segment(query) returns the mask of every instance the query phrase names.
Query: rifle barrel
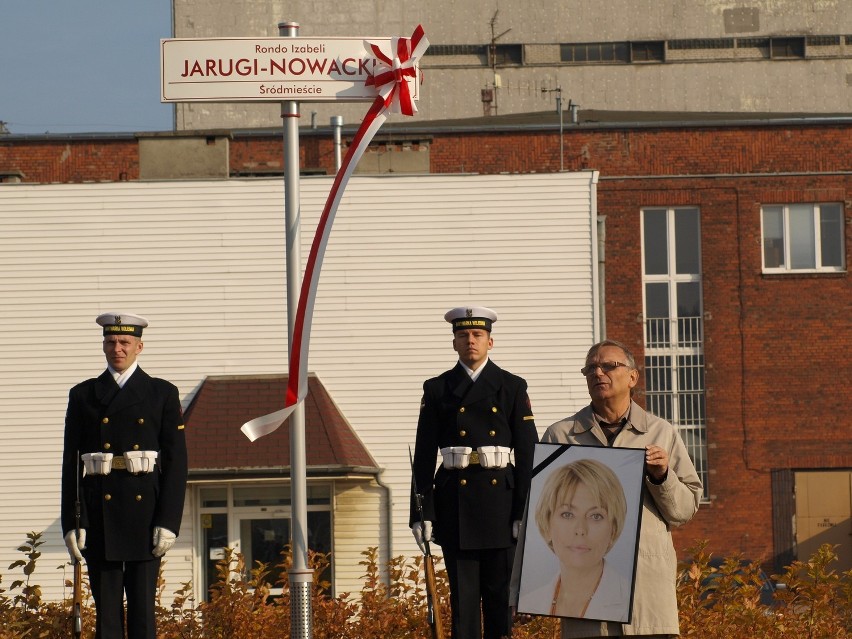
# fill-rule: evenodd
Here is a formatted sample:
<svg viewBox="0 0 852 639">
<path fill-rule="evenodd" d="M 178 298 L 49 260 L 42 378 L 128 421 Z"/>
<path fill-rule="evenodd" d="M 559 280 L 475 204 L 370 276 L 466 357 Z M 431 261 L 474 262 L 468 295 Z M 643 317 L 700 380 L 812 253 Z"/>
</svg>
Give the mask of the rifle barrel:
<svg viewBox="0 0 852 639">
<path fill-rule="evenodd" d="M 73 635 L 75 639 L 79 639 L 82 635 L 82 563 L 79 561 L 75 561 L 74 572 L 74 594 L 72 615 Z"/>
<path fill-rule="evenodd" d="M 74 565 L 73 603 L 72 610 L 72 631 L 74 639 L 80 639 L 82 635 L 82 562 L 75 558 Z M 81 517 L 80 486 L 80 454 L 78 449 L 77 453 L 75 516 L 75 534 L 79 540 Z"/>
<path fill-rule="evenodd" d="M 432 632 L 432 639 L 446 639 L 445 635 L 440 610 L 437 591 L 437 585 L 434 567 L 434 562 L 428 538 L 426 536 L 423 506 L 423 498 L 417 489 L 414 465 L 411 449 L 409 446 L 409 454 L 412 477 L 412 487 L 416 508 L 420 517 L 420 523 L 423 539 L 424 567 L 426 586 L 427 610 L 427 619 Z"/>
</svg>

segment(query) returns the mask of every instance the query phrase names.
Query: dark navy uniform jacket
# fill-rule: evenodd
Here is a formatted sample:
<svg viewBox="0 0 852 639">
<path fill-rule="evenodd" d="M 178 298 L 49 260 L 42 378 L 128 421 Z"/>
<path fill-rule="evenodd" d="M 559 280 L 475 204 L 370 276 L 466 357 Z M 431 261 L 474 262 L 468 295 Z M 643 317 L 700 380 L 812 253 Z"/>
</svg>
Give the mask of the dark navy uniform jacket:
<svg viewBox="0 0 852 639">
<path fill-rule="evenodd" d="M 435 378 L 426 380 L 417 430 L 414 459 L 414 473 L 417 489 L 423 495 L 424 520 L 432 521 L 435 541 L 442 546 L 464 550 L 505 548 L 513 545 L 512 522 L 522 519 L 530 484 L 534 448 L 538 438 L 525 380 L 500 368 L 490 358 L 474 383 L 461 364 Z M 448 470 L 441 465 L 435 473 L 436 456 L 440 448 L 451 446 L 470 446 L 473 450 L 486 445 L 497 445 L 514 449 L 515 464 L 503 469 L 485 469 L 475 463 L 462 470 Z M 410 525 L 421 520 L 412 495 Z"/>
<path fill-rule="evenodd" d="M 87 532 L 85 556 L 114 561 L 137 561 L 154 559 L 152 537 L 154 526 L 162 526 L 178 535 L 183 511 L 188 466 L 183 417 L 177 388 L 167 381 L 150 376 L 138 367 L 121 389 L 107 370 L 96 379 L 84 381 L 71 389 L 66 416 L 63 459 L 61 519 L 63 536 L 75 527 L 75 503 L 77 491 L 77 471 L 82 477 L 83 463 L 78 461 L 81 454 L 93 452 L 109 452 L 120 457 L 126 450 L 158 450 L 154 473 L 134 475 L 125 470 L 114 468 L 109 475 L 88 475 L 80 480 L 81 498 L 81 527 Z"/>
</svg>

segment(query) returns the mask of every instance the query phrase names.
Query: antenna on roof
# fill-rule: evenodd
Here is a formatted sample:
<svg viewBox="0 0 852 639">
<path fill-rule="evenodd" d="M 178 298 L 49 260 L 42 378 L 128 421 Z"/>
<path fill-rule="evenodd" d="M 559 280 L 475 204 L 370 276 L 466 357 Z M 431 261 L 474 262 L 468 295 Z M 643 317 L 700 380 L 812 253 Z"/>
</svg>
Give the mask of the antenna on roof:
<svg viewBox="0 0 852 639">
<path fill-rule="evenodd" d="M 493 75 L 492 90 L 487 90 L 483 91 L 482 99 L 487 111 L 497 115 L 497 89 L 502 88 L 502 81 L 496 70 L 497 60 L 497 40 L 511 31 L 511 28 L 495 35 L 495 31 L 497 19 L 499 13 L 499 9 L 494 12 L 490 21 L 491 39 L 488 54 Z M 490 102 L 494 104 L 485 105 Z"/>
</svg>

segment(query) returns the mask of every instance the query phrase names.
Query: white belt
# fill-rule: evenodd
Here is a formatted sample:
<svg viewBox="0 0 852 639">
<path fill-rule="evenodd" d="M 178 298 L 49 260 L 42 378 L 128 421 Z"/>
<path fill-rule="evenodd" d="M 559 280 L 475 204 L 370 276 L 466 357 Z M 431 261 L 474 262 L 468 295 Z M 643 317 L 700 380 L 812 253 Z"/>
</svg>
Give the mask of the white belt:
<svg viewBox="0 0 852 639">
<path fill-rule="evenodd" d="M 141 474 L 153 472 L 158 455 L 158 451 L 138 451 L 129 451 L 120 456 L 112 453 L 86 453 L 81 456 L 84 466 L 83 475 L 108 475 L 112 469 L 126 470 L 132 474 Z"/>
<path fill-rule="evenodd" d="M 486 469 L 502 469 L 508 465 L 511 448 L 499 446 L 479 446 L 475 452 L 471 447 L 455 446 L 439 449 L 442 455 L 444 467 L 448 469 L 462 469 L 471 464 L 477 464 Z"/>
</svg>

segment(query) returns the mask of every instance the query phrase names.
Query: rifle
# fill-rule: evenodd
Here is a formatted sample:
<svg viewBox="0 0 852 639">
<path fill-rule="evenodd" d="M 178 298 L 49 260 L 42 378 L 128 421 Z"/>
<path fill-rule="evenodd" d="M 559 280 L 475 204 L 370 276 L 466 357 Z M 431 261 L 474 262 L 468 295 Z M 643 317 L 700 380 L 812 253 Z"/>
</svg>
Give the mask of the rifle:
<svg viewBox="0 0 852 639">
<path fill-rule="evenodd" d="M 72 630 L 74 639 L 79 639 L 82 635 L 82 562 L 75 558 L 74 563 L 74 578 L 72 612 Z M 77 458 L 76 494 L 75 509 L 75 534 L 79 537 L 81 514 L 80 491 L 80 456 L 78 451 Z"/>
<path fill-rule="evenodd" d="M 440 605 L 438 597 L 433 555 L 432 555 L 429 541 L 425 533 L 424 515 L 422 502 L 424 497 L 417 491 L 416 479 L 411 449 L 409 446 L 409 454 L 412 473 L 412 486 L 417 510 L 420 516 L 420 524 L 423 537 L 424 566 L 426 587 L 427 605 L 427 617 L 432 633 L 432 639 L 446 639 L 440 611 Z"/>
</svg>

